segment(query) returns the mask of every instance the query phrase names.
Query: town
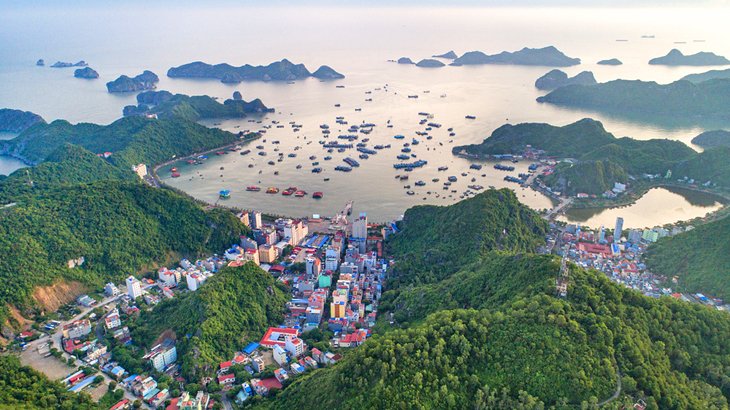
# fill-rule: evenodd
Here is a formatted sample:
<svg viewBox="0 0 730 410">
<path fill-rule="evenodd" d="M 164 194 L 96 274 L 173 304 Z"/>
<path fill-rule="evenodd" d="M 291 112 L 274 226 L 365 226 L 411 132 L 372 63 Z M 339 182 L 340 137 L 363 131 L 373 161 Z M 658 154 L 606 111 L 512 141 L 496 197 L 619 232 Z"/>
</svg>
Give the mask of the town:
<svg viewBox="0 0 730 410">
<path fill-rule="evenodd" d="M 117 410 L 135 407 L 177 409 L 231 408 L 243 404 L 253 396 L 267 396 L 272 389 L 281 389 L 285 383 L 310 370 L 339 362 L 344 349 L 356 348 L 370 336 L 378 315 L 378 304 L 389 267 L 394 262 L 383 257 L 383 239 L 396 230 L 395 225 L 369 224 L 365 212 L 351 218 L 352 202 L 332 219 L 315 216 L 305 219 L 271 218 L 257 211 L 244 211 L 238 214 L 240 221 L 251 229 L 250 237 L 245 236 L 222 253 L 194 261 L 183 259 L 174 267 L 162 267 L 140 279 L 130 276 L 121 284 L 107 283 L 100 295 L 82 295 L 76 299 L 76 305 L 67 309 L 74 315 L 64 321 L 51 319 L 38 330 L 21 333 L 17 338 L 24 355 L 43 360 L 62 360 L 79 367 L 61 380 L 71 392 L 100 389 L 106 381 L 110 388 L 121 387 L 124 395 L 110 409 Z M 113 355 L 112 346 L 136 346 L 128 322 L 143 310 L 153 309 L 163 300 L 177 297 L 184 292 L 196 292 L 223 268 L 241 266 L 251 262 L 287 285 L 291 292 L 283 323 L 266 331 L 259 339 L 242 342 L 240 348 L 230 359 L 218 364 L 215 377 L 202 380 L 203 387 L 195 380 L 185 380 L 181 375 L 175 338 L 167 337 L 145 351 L 141 359 L 147 372 L 135 373 L 123 368 L 124 359 Z M 69 261 L 69 267 L 84 265 L 82 259 Z M 308 346 L 306 340 L 312 339 L 314 345 Z"/>
</svg>

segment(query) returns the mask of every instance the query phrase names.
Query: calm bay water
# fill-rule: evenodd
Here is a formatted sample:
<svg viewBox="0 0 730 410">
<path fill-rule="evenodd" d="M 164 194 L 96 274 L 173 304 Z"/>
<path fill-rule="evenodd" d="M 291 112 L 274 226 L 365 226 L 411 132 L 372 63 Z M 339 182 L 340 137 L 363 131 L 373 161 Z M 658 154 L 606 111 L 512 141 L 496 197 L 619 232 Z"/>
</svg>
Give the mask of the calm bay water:
<svg viewBox="0 0 730 410">
<path fill-rule="evenodd" d="M 313 8 L 192 7 L 103 10 L 95 8 L 74 9 L 66 6 L 61 10 L 6 9 L 0 12 L 0 106 L 31 110 L 50 120 L 61 118 L 74 122 L 109 123 L 120 117 L 122 106 L 134 103 L 135 95 L 109 95 L 103 84 L 122 74 L 134 75 L 148 68 L 162 77 L 157 88 L 192 95 L 205 94 L 224 99 L 238 89 L 246 99 L 260 98 L 278 112 L 262 119 L 263 123 L 295 121 L 303 126 L 302 132 L 272 128 L 262 142 L 268 157 L 229 155 L 213 158 L 196 167 L 180 166 L 183 177 L 166 181 L 200 199 L 214 202 L 220 189 L 232 190 L 231 205 L 293 215 L 332 214 L 348 200 L 355 200 L 356 211 L 367 211 L 374 221 L 396 217 L 408 207 L 419 203 L 452 204 L 469 184 L 515 187 L 522 202 L 539 209 L 551 206 L 550 199 L 501 180 L 506 174 L 492 169 L 488 163 L 482 171 L 468 171 L 469 162 L 450 155 L 452 145 L 479 142 L 504 123 L 541 122 L 564 125 L 585 117 L 599 118 L 613 134 L 641 139 L 670 138 L 686 142 L 703 130 L 724 124 L 705 124 L 677 129 L 670 124 L 642 123 L 576 110 L 562 109 L 534 102 L 541 93 L 533 87 L 534 80 L 550 69 L 545 67 L 489 66 L 425 69 L 386 62 L 404 55 L 416 60 L 453 49 L 459 54 L 473 49 L 488 52 L 554 45 L 571 57 L 581 57 L 582 65 L 563 69 L 570 75 L 590 69 L 600 82 L 619 78 L 653 80 L 664 83 L 704 69 L 649 66 L 646 62 L 676 46 L 685 52 L 710 51 L 730 56 L 729 29 L 718 10 L 644 9 L 631 10 L 475 8 Z M 212 80 L 167 79 L 167 68 L 192 61 L 264 64 L 286 57 L 313 70 L 326 63 L 348 77 L 335 83 L 309 80 L 289 84 L 256 82 L 228 85 Z M 345 155 L 334 153 L 332 161 L 324 163 L 318 124 L 334 125 L 335 116 L 345 116 L 351 125 L 366 121 L 377 124 L 369 145 L 392 143 L 392 148 L 373 156 L 348 175 L 332 171 Z M 421 111 L 430 112 L 443 127 L 412 151 L 430 164 L 413 172 L 408 181 L 397 181 L 392 166 L 401 144 L 391 138 L 396 133 L 414 137 Z M 682 194 L 674 198 L 646 196 L 655 205 L 653 217 L 636 223 L 641 226 L 690 218 L 712 210 L 712 206 L 681 203 Z M 98 81 L 73 79 L 72 70 L 33 66 L 38 57 L 52 62 L 85 60 L 102 75 Z M 244 192 L 246 185 L 294 187 L 326 193 L 321 201 Z M 297 156 L 270 167 L 265 162 L 276 159 L 271 140 L 281 140 L 280 152 L 291 153 L 298 146 Z M 259 127 L 246 121 L 223 121 L 218 127 L 233 131 Z M 430 180 L 457 175 L 456 195 Z M 410 197 L 402 186 L 419 180 L 428 182 Z M 597 66 L 596 61 L 616 57 L 625 62 L 619 67 Z M 325 172 L 312 175 L 310 156 L 315 155 Z M 0 172 L 8 172 L 21 165 L 2 158 Z M 435 171 L 441 164 L 450 167 L 448 172 Z M 478 117 L 473 122 L 463 118 L 467 113 Z M 448 137 L 448 128 L 453 126 L 456 137 Z M 641 39 L 644 34 L 656 35 L 655 39 Z M 408 94 L 419 94 L 419 99 L 407 99 Z M 527 167 L 523 162 L 512 175 Z M 389 119 L 395 127 L 385 128 Z M 331 139 L 339 133 L 334 126 Z M 357 159 L 354 151 L 345 154 Z"/>
</svg>

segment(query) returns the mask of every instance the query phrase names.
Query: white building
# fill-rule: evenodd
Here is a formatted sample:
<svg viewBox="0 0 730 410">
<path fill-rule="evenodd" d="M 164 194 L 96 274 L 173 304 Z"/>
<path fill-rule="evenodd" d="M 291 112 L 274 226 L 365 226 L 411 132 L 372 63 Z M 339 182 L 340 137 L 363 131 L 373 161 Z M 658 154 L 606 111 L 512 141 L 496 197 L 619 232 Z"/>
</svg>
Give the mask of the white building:
<svg viewBox="0 0 730 410">
<path fill-rule="evenodd" d="M 108 296 L 115 296 L 119 295 L 120 292 L 118 288 L 112 283 L 107 283 L 104 288 L 105 295 Z"/>
<path fill-rule="evenodd" d="M 175 270 L 169 270 L 166 268 L 161 268 L 158 273 L 159 280 L 169 287 L 175 287 L 180 279 L 180 272 Z"/>
<path fill-rule="evenodd" d="M 130 298 L 134 300 L 142 295 L 141 284 L 137 279 L 131 276 L 126 279 L 127 289 L 128 294 Z"/>
<path fill-rule="evenodd" d="M 273 360 L 282 367 L 287 361 L 287 357 L 286 352 L 281 346 L 277 345 L 275 345 L 273 349 Z"/>
<path fill-rule="evenodd" d="M 154 368 L 159 372 L 163 372 L 165 368 L 176 361 L 177 357 L 176 346 L 169 340 L 164 343 L 153 347 L 150 352 L 144 357 L 149 360 L 150 360 Z"/>
<path fill-rule="evenodd" d="M 305 343 L 299 338 L 297 337 L 287 338 L 285 344 L 285 350 L 291 354 L 292 356 L 297 357 L 304 353 L 305 347 Z"/>
<path fill-rule="evenodd" d="M 366 213 L 361 213 L 358 218 L 353 221 L 352 230 L 352 237 L 359 239 L 367 239 L 367 218 Z"/>
<path fill-rule="evenodd" d="M 196 272 L 197 273 L 188 274 L 186 278 L 187 284 L 188 289 L 191 291 L 196 291 L 199 287 L 206 280 L 205 276 L 201 274 Z"/>
</svg>

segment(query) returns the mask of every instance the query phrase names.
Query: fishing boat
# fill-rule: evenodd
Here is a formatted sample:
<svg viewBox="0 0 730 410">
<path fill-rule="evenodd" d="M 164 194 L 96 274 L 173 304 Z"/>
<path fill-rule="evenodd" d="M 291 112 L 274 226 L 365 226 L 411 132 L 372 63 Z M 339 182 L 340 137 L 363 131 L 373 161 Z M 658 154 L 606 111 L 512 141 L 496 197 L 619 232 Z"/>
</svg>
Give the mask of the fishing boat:
<svg viewBox="0 0 730 410">
<path fill-rule="evenodd" d="M 335 169 L 337 171 L 348 172 L 352 171 L 352 168 L 348 166 L 344 166 L 340 165 L 338 166 L 336 166 Z"/>
<path fill-rule="evenodd" d="M 224 189 L 219 191 L 219 198 L 223 199 L 227 199 L 230 198 L 231 193 L 230 190 Z"/>
<path fill-rule="evenodd" d="M 482 165 L 480 164 L 471 164 L 469 169 L 480 170 L 482 169 Z"/>
<path fill-rule="evenodd" d="M 171 175 L 172 178 L 177 178 L 181 176 L 182 175 L 178 172 L 173 172 Z"/>
<path fill-rule="evenodd" d="M 402 160 L 406 160 L 410 159 L 410 156 L 405 154 L 401 154 L 397 156 L 397 159 Z"/>
<path fill-rule="evenodd" d="M 317 191 L 318 192 L 314 192 L 312 196 L 315 199 L 321 199 L 323 196 L 323 192 Z"/>
<path fill-rule="evenodd" d="M 343 161 L 352 167 L 358 167 L 361 165 L 357 161 L 349 157 L 347 157 L 343 159 Z"/>
<path fill-rule="evenodd" d="M 476 118 L 476 117 L 472 115 L 466 115 L 465 118 L 471 120 L 477 119 Z"/>
<path fill-rule="evenodd" d="M 296 197 L 303 197 L 307 195 L 307 192 L 303 190 L 297 190 L 294 195 Z"/>
<path fill-rule="evenodd" d="M 174 173 L 178 171 L 179 170 L 175 167 L 172 167 L 171 170 L 172 173 Z"/>
<path fill-rule="evenodd" d="M 361 154 L 360 153 L 359 158 L 364 160 L 369 158 L 369 155 L 367 154 Z"/>
<path fill-rule="evenodd" d="M 298 188 L 294 187 L 290 187 L 288 188 L 282 192 L 282 195 L 286 196 L 290 196 L 296 192 Z"/>
<path fill-rule="evenodd" d="M 505 171 L 514 171 L 515 167 L 501 164 L 495 164 L 494 167 L 494 169 Z"/>
<path fill-rule="evenodd" d="M 257 186 L 253 185 L 255 186 L 248 186 L 246 189 L 246 191 L 257 192 L 261 190 L 261 188 Z"/>
<path fill-rule="evenodd" d="M 311 172 L 314 173 L 320 173 L 322 172 L 322 168 L 318 167 L 314 167 L 316 168 L 313 168 Z"/>
<path fill-rule="evenodd" d="M 414 185 L 419 186 L 424 186 L 427 184 L 424 181 L 420 180 L 414 183 L 416 184 Z"/>
<path fill-rule="evenodd" d="M 455 182 L 457 181 L 457 177 L 455 176 L 449 176 L 448 179 L 449 182 Z"/>
<path fill-rule="evenodd" d="M 407 194 L 412 196 L 413 195 L 415 194 L 414 191 L 410 191 L 410 190 L 406 192 Z"/>
<path fill-rule="evenodd" d="M 448 167 L 446 166 L 441 166 L 436 169 L 439 171 L 444 171 L 448 170 Z"/>
<path fill-rule="evenodd" d="M 392 137 L 395 139 L 403 139 L 406 137 L 403 135 L 396 135 Z"/>
</svg>

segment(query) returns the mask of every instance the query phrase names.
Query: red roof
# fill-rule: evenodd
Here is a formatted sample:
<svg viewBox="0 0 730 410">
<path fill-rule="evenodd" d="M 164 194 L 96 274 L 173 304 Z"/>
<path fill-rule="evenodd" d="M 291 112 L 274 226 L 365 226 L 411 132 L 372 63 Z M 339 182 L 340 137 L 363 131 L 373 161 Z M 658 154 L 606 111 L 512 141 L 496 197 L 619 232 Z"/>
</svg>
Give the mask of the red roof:
<svg viewBox="0 0 730 410">
<path fill-rule="evenodd" d="M 226 375 L 222 375 L 218 376 L 218 383 L 220 384 L 224 383 L 229 380 L 235 380 L 235 375 L 233 374 L 224 374 Z"/>
<path fill-rule="evenodd" d="M 270 327 L 259 343 L 264 346 L 271 347 L 278 345 L 283 347 L 285 345 L 286 339 L 281 337 L 277 339 L 272 339 L 276 333 L 282 336 L 296 337 L 298 333 L 297 329 L 289 328 L 282 328 Z"/>
<path fill-rule="evenodd" d="M 227 361 L 225 362 L 221 362 L 219 366 L 220 366 L 220 369 L 226 369 L 230 368 L 232 364 L 231 361 Z"/>
<path fill-rule="evenodd" d="M 259 383 L 270 390 L 270 389 L 274 388 L 281 389 L 283 385 L 274 377 L 270 377 L 272 378 L 262 379 Z"/>
<path fill-rule="evenodd" d="M 129 402 L 129 400 L 125 399 L 123 399 L 111 407 L 110 408 L 109 410 L 117 410 L 122 408 L 128 404 Z"/>
</svg>

